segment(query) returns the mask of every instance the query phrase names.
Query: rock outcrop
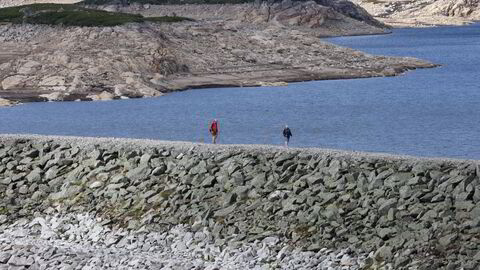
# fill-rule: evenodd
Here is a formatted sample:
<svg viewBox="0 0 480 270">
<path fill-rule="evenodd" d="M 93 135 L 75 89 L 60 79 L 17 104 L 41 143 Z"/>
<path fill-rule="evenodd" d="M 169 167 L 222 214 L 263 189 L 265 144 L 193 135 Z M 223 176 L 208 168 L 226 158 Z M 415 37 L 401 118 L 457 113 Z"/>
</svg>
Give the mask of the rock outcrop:
<svg viewBox="0 0 480 270">
<path fill-rule="evenodd" d="M 373 1 L 355 0 L 353 1 L 364 8 L 377 19 L 390 25 L 402 27 L 416 27 L 442 25 L 450 25 L 465 24 L 480 20 L 480 2 L 477 0 L 431 0 L 409 1 L 399 1 L 395 0 L 383 1 Z"/>
<path fill-rule="evenodd" d="M 207 4 L 185 5 L 143 5 L 135 3 L 127 6 L 115 5 L 89 6 L 87 7 L 104 9 L 110 11 L 117 11 L 133 13 L 138 13 L 147 16 L 172 15 L 182 16 L 192 18 L 199 20 L 209 20 L 213 19 L 220 20 L 237 20 L 246 23 L 267 23 L 279 26 L 302 26 L 310 28 L 324 28 L 329 31 L 329 35 L 354 35 L 365 34 L 384 33 L 387 26 L 375 19 L 361 7 L 349 1 L 343 0 L 339 1 L 329 0 L 311 0 L 307 1 L 297 0 L 266 1 L 258 0 L 253 3 L 237 4 Z"/>
<path fill-rule="evenodd" d="M 246 11 L 239 14 L 238 18 L 244 21 L 255 22 L 269 22 L 277 25 L 286 26 L 305 26 L 311 28 L 318 28 L 325 27 L 334 31 L 333 28 L 345 28 L 345 30 L 358 31 L 363 28 L 366 29 L 370 26 L 372 32 L 376 28 L 386 28 L 386 26 L 374 19 L 363 9 L 349 1 L 326 1 L 297 1 L 285 0 L 276 2 L 260 1 L 252 5 L 247 6 Z"/>
<path fill-rule="evenodd" d="M 360 78 L 378 76 L 393 76 L 410 69 L 436 66 L 430 63 L 416 59 L 373 56 L 327 43 L 321 39 L 333 33 L 327 27 L 309 28 L 302 26 L 279 26 L 268 23 L 248 23 L 235 20 L 209 20 L 169 24 L 146 23 L 112 27 L 56 27 L 41 25 L 0 25 L 0 97 L 18 101 L 95 99 L 102 93 L 108 93 L 114 98 L 158 96 L 170 91 L 209 86 L 254 86 L 266 83 L 345 78 Z M 336 29 L 348 32 L 345 27 Z"/>
<path fill-rule="evenodd" d="M 78 266 L 128 267 L 129 259 L 139 258 L 131 254 L 142 254 L 143 259 L 131 266 L 143 269 L 158 269 L 168 264 L 177 269 L 189 269 L 194 266 L 227 269 L 240 269 L 245 266 L 289 269 L 316 266 L 357 269 L 429 269 L 433 268 L 477 269 L 480 262 L 479 216 L 480 186 L 480 162 L 474 161 L 428 159 L 359 153 L 337 152 L 308 149 L 289 149 L 261 146 L 216 146 L 136 140 L 18 136 L 1 136 L 0 144 L 0 265 L 41 265 L 58 263 L 52 255 L 67 256 L 63 263 Z M 109 255 L 112 260 L 95 255 L 93 262 L 85 258 L 96 253 Z M 123 256 L 126 260 L 114 260 Z"/>
<path fill-rule="evenodd" d="M 13 102 L 9 100 L 1 98 L 0 99 L 0 107 L 10 106 L 15 105 L 15 102 Z"/>
</svg>

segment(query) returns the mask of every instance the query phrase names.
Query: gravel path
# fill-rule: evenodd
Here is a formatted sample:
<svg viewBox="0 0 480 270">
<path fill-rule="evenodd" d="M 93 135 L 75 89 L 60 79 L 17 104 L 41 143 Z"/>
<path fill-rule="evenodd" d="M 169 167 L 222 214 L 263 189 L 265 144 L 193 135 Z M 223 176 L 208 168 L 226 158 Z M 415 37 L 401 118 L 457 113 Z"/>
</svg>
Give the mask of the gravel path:
<svg viewBox="0 0 480 270">
<path fill-rule="evenodd" d="M 287 148 L 279 146 L 252 144 L 220 144 L 216 145 L 181 141 L 168 141 L 144 139 L 117 138 L 109 137 L 88 137 L 66 136 L 55 136 L 28 134 L 2 134 L 0 137 L 0 142 L 6 142 L 18 139 L 34 140 L 40 143 L 54 140 L 60 143 L 73 143 L 79 146 L 93 148 L 95 145 L 100 144 L 107 146 L 111 145 L 114 148 L 139 148 L 143 148 L 159 146 L 165 146 L 186 149 L 191 149 L 195 148 L 196 151 L 222 151 L 239 150 L 269 152 L 273 151 L 292 152 L 296 152 L 301 151 L 306 154 L 312 154 L 329 155 L 356 158 L 361 158 L 384 159 L 393 161 L 398 160 L 410 161 L 413 163 L 420 161 L 429 162 L 444 162 L 455 163 L 474 162 L 480 164 L 480 160 L 459 159 L 436 157 L 438 158 L 424 157 L 420 157 L 405 155 L 400 155 L 381 153 L 354 151 L 349 151 L 321 148 Z"/>
</svg>

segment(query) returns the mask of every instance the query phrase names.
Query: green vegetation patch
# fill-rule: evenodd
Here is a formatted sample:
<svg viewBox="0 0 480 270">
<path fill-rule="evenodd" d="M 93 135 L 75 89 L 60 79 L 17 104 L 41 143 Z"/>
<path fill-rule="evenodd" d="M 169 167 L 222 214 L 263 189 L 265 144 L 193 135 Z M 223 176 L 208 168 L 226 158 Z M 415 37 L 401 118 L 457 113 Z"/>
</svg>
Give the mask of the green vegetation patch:
<svg viewBox="0 0 480 270">
<path fill-rule="evenodd" d="M 43 12 L 33 17 L 28 17 L 26 22 L 33 24 L 48 24 L 55 25 L 78 26 L 113 26 L 127 23 L 136 22 L 143 22 L 143 18 L 140 16 L 133 16 L 125 14 L 110 14 L 106 12 L 88 11 L 78 12 L 80 11 L 64 11 L 60 12 Z"/>
<path fill-rule="evenodd" d="M 60 4 L 34 4 L 29 5 L 5 8 L 0 9 L 0 23 L 13 23 L 17 24 L 21 23 L 40 24 L 74 26 L 114 26 L 129 23 L 155 22 L 159 23 L 180 22 L 192 19 L 182 17 L 170 16 L 146 18 L 140 15 L 134 14 L 111 12 L 84 8 L 76 5 Z"/>
<path fill-rule="evenodd" d="M 17 23 L 22 21 L 23 14 L 18 8 L 14 7 L 10 7 L 8 8 L 4 8 L 0 9 L 0 22 L 10 22 Z"/>
</svg>

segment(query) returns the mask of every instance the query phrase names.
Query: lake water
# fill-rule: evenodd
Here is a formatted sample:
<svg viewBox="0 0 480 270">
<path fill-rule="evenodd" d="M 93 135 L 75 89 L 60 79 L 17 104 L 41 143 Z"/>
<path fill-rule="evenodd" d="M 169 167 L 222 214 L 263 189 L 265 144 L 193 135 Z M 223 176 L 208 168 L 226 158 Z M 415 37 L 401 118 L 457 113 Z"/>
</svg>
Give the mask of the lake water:
<svg viewBox="0 0 480 270">
<path fill-rule="evenodd" d="M 145 138 L 201 142 L 209 142 L 208 123 L 213 118 L 219 119 L 220 131 L 219 142 L 225 144 L 283 144 L 282 130 L 286 123 L 291 127 L 293 135 L 291 147 L 316 147 L 405 154 L 421 156 L 438 156 L 480 159 L 480 24 L 463 27 L 446 27 L 423 29 L 397 29 L 390 35 L 334 38 L 328 41 L 374 54 L 418 57 L 444 65 L 439 68 L 413 71 L 399 77 L 309 82 L 292 84 L 287 87 L 231 88 L 195 90 L 170 94 L 159 98 L 127 100 L 107 102 L 77 102 L 33 103 L 15 107 L 0 109 L 0 133 L 25 133 L 67 135 Z"/>
</svg>

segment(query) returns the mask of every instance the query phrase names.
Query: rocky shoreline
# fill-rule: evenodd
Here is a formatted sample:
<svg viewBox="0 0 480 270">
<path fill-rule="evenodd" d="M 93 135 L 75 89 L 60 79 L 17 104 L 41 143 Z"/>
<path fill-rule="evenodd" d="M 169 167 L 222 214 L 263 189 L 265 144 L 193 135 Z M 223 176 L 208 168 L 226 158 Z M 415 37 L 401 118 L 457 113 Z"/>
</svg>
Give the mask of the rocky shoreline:
<svg viewBox="0 0 480 270">
<path fill-rule="evenodd" d="M 327 43 L 321 38 L 334 35 L 380 34 L 386 32 L 381 23 L 367 23 L 356 20 L 335 11 L 335 6 L 327 7 L 311 2 L 299 3 L 281 6 L 223 5 L 186 6 L 196 9 L 195 17 L 198 21 L 167 24 L 145 23 L 111 27 L 72 27 L 29 25 L 0 25 L 0 98 L 16 101 L 106 100 L 110 99 L 159 96 L 168 92 L 196 88 L 228 86 L 266 86 L 279 83 L 314 80 L 360 78 L 398 75 L 410 69 L 435 67 L 437 65 L 417 59 L 375 56 Z M 175 9 L 180 16 L 186 7 L 163 7 L 159 9 L 152 6 L 141 11 L 150 16 L 171 14 Z M 213 10 L 221 8 L 223 12 L 209 18 Z M 359 12 L 366 22 L 370 15 Z M 274 12 L 266 17 L 265 9 Z M 302 10 L 314 12 L 304 14 Z M 286 7 L 289 15 L 284 15 Z"/>
<path fill-rule="evenodd" d="M 0 142 L 0 267 L 18 267 L 43 269 L 69 267 L 89 269 L 189 269 L 310 269 L 314 266 L 324 269 L 477 269 L 480 263 L 480 240 L 478 236 L 478 224 L 480 193 L 480 162 L 471 160 L 433 159 L 317 149 L 290 149 L 260 145 L 214 145 L 146 140 L 16 135 L 2 135 Z"/>
</svg>

